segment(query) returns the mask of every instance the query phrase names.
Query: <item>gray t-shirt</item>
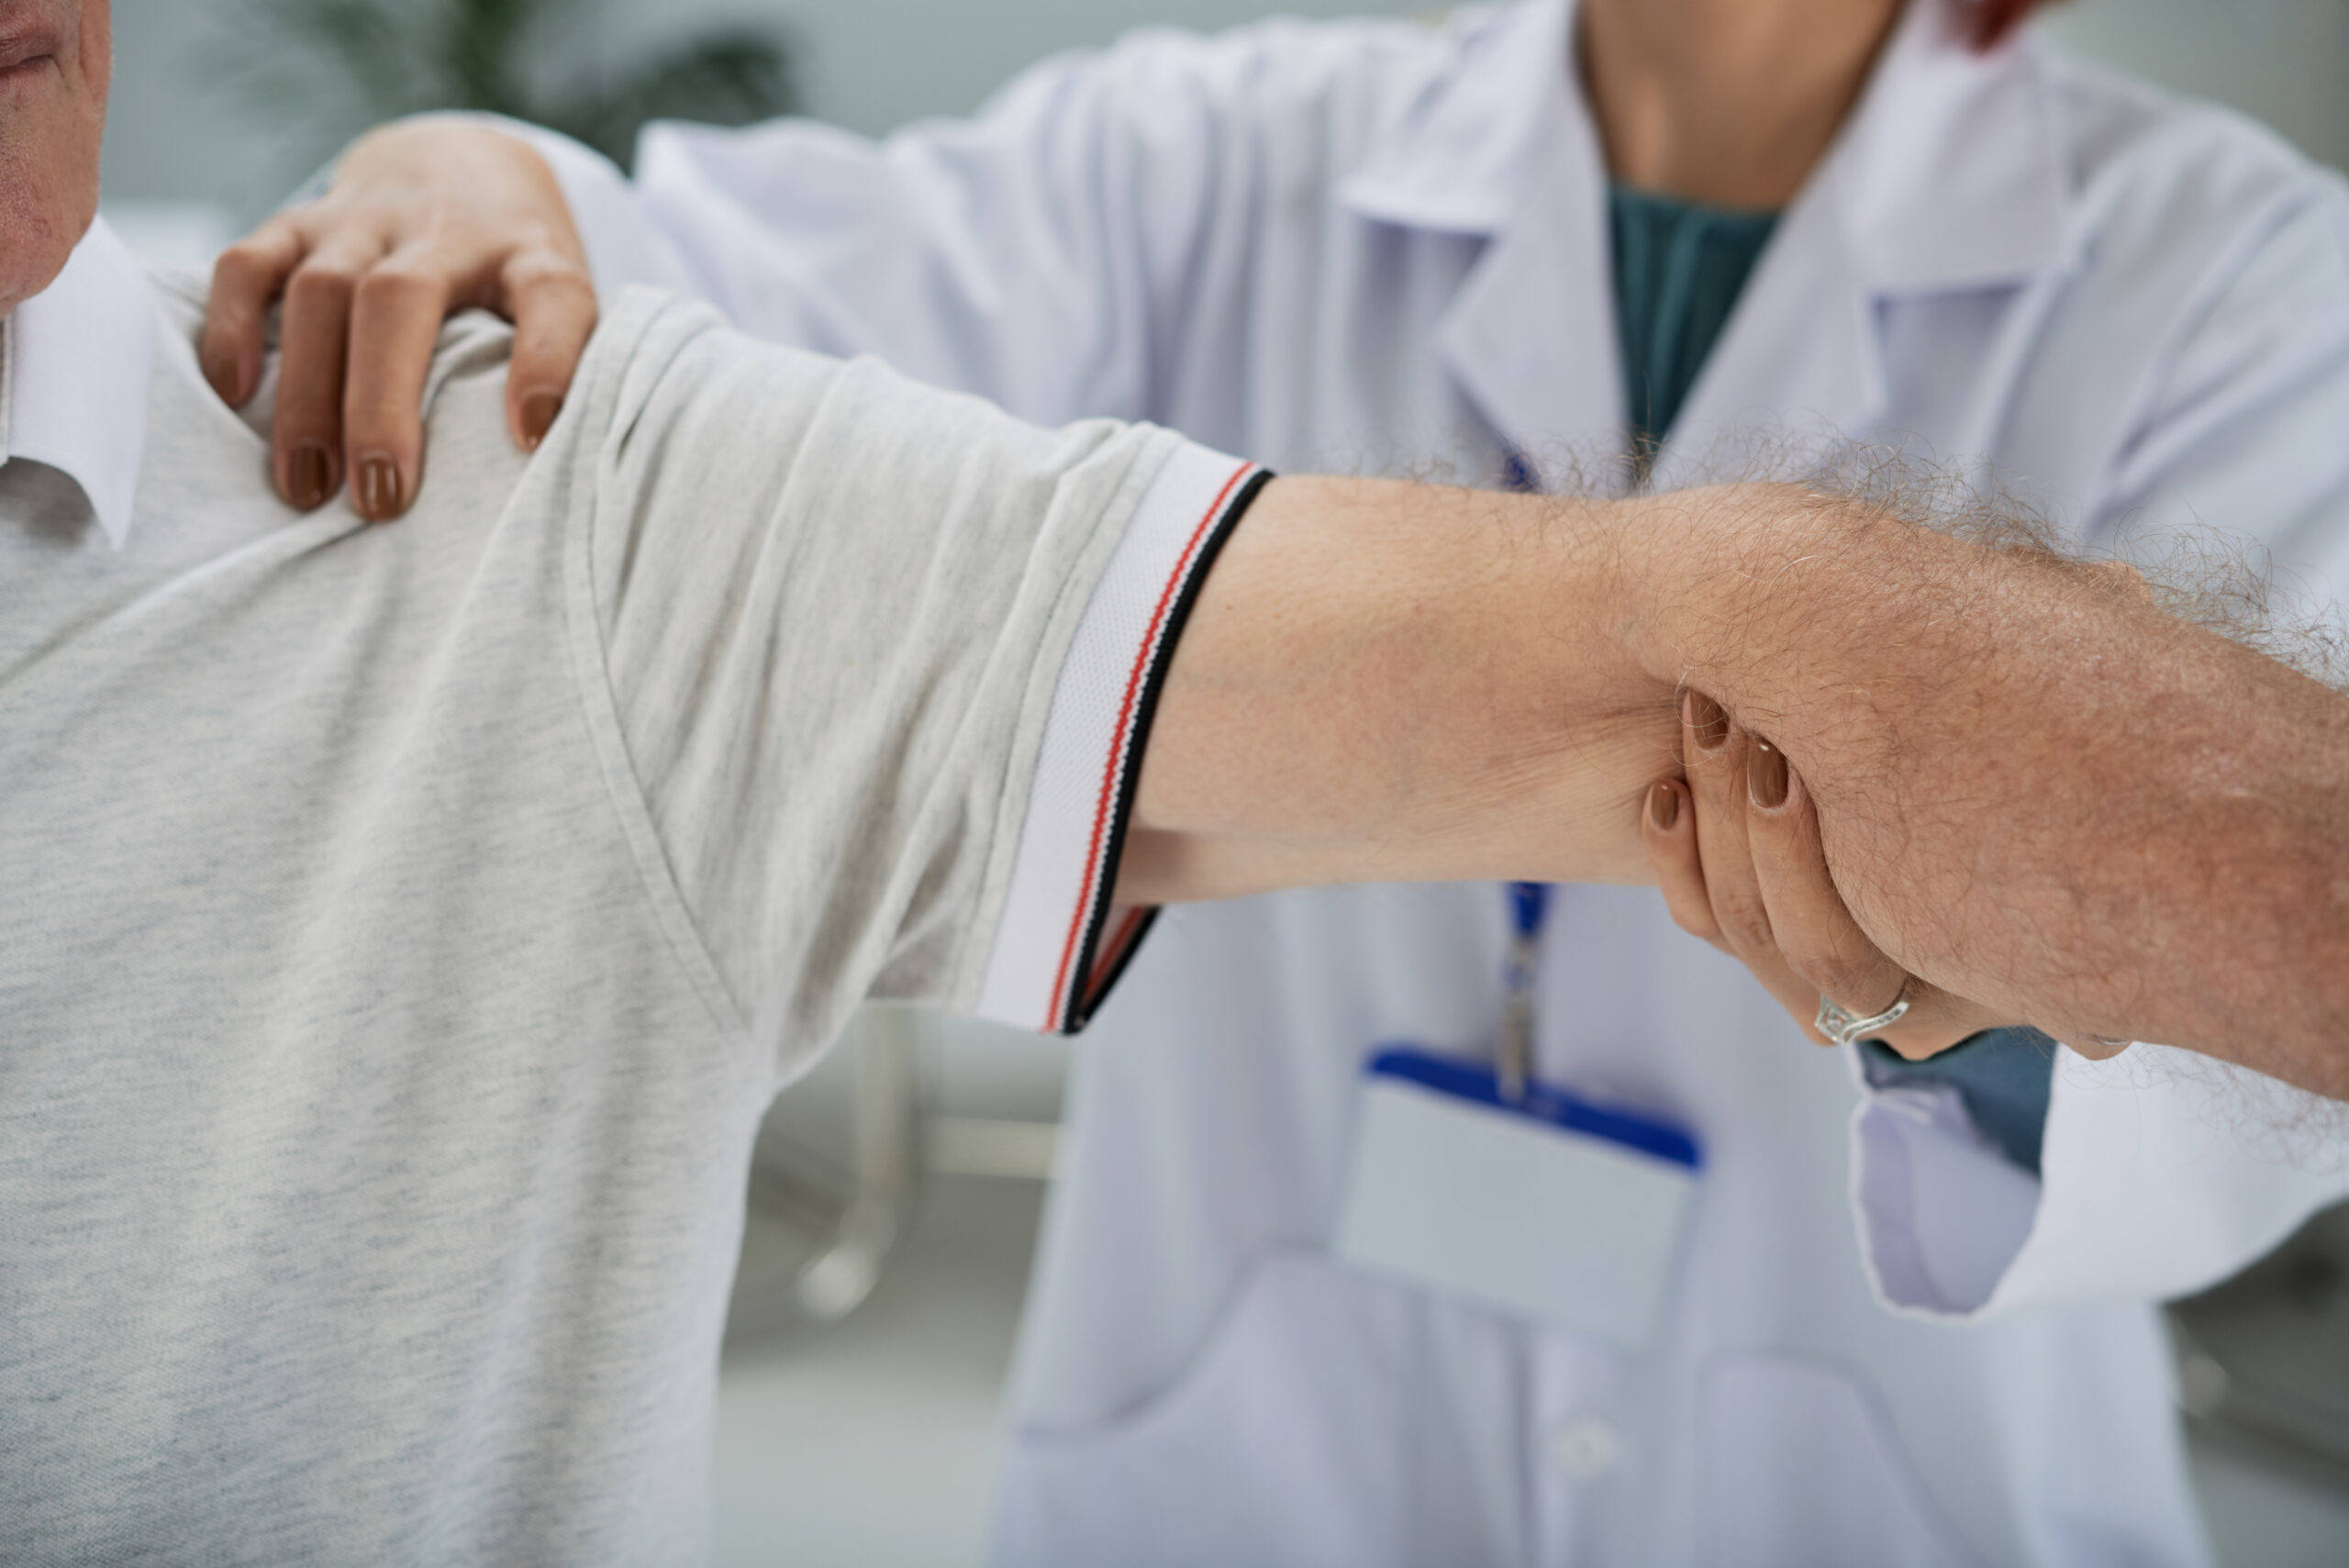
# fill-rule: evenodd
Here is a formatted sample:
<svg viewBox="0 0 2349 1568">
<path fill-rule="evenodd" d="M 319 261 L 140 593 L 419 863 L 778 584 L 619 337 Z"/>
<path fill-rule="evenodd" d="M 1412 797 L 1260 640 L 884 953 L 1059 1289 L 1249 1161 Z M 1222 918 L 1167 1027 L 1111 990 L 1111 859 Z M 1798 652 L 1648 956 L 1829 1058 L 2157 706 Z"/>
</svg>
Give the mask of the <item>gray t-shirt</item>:
<svg viewBox="0 0 2349 1568">
<path fill-rule="evenodd" d="M 195 373 L 194 294 L 165 287 L 134 528 L 117 553 L 62 474 L 27 462 L 0 468 L 0 1551 L 6 1562 L 662 1563 L 703 1557 L 711 1398 L 752 1130 L 772 1094 L 870 995 L 970 1006 L 1003 977 L 1022 858 L 1084 859 L 1083 909 L 1050 908 L 1025 949 L 1081 971 L 1108 878 L 1099 820 L 1038 822 L 1047 728 L 1084 733 L 1062 673 L 1078 648 L 1117 662 L 1097 600 L 1147 516 L 1209 518 L 1232 488 L 1212 461 L 1163 431 L 1098 423 L 1043 433 L 888 373 L 744 342 L 703 310 L 634 293 L 608 311 L 562 417 L 534 461 L 511 450 L 501 416 L 506 333 L 479 319 L 453 328 L 436 363 L 427 482 L 411 517 L 371 528 L 340 506 L 296 517 L 269 495 L 261 427 L 219 406 Z M 1163 614 L 1130 638 L 1137 671 L 1165 656 Z M 1196 539 L 1156 556 L 1196 574 L 1208 560 Z M 1130 723 L 1111 736 L 1111 780 L 1140 743 Z"/>
</svg>

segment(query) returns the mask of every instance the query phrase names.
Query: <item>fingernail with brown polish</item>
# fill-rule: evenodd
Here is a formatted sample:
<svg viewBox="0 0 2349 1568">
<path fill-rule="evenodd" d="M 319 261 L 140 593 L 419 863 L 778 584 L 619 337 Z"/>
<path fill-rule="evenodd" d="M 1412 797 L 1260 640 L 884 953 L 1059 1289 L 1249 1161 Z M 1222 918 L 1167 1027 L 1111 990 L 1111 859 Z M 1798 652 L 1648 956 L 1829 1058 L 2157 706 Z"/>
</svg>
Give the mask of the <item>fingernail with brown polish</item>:
<svg viewBox="0 0 2349 1568">
<path fill-rule="evenodd" d="M 541 390 L 527 395 L 520 405 L 520 424 L 525 450 L 535 451 L 560 413 L 562 404 L 561 396 L 553 392 Z"/>
<path fill-rule="evenodd" d="M 1709 751 L 1720 748 L 1728 739 L 1730 727 L 1727 714 L 1719 704 L 1701 693 L 1690 691 L 1684 699 L 1684 716 L 1699 748 Z"/>
<path fill-rule="evenodd" d="M 1786 803 L 1789 788 L 1787 762 L 1783 752 L 1767 741 L 1757 740 L 1749 753 L 1748 772 L 1750 797 L 1755 806 L 1766 810 L 1775 810 Z"/>
<path fill-rule="evenodd" d="M 388 458 L 378 456 L 362 460 L 359 468 L 358 483 L 360 511 L 371 519 L 384 520 L 396 516 L 400 509 L 402 490 L 397 466 Z"/>
<path fill-rule="evenodd" d="M 1652 786 L 1649 802 L 1650 819 L 1659 831 L 1669 832 L 1675 827 L 1679 813 L 1678 794 L 1668 782 L 1660 781 Z"/>
<path fill-rule="evenodd" d="M 288 459 L 288 479 L 289 499 L 297 509 L 307 511 L 323 505 L 333 492 L 332 458 L 324 447 L 313 444 L 295 449 Z"/>
</svg>

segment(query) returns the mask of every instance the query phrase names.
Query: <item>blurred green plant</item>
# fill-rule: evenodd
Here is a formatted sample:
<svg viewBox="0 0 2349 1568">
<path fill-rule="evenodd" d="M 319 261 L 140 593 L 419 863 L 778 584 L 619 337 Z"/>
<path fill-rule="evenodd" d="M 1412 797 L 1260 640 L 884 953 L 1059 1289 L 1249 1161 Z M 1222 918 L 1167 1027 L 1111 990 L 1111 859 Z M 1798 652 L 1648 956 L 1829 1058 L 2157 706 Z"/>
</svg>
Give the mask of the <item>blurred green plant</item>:
<svg viewBox="0 0 2349 1568">
<path fill-rule="evenodd" d="M 317 145 L 297 154 L 316 161 L 363 127 L 392 117 L 434 109 L 477 109 L 509 115 L 564 132 L 628 165 L 639 128 L 656 117 L 735 125 L 789 112 L 796 106 L 788 50 L 779 36 L 739 25 L 710 29 L 613 72 L 551 78 L 546 57 L 567 26 L 576 29 L 597 6 L 593 0 L 243 0 L 220 54 L 222 85 L 276 126 L 306 119 Z"/>
</svg>

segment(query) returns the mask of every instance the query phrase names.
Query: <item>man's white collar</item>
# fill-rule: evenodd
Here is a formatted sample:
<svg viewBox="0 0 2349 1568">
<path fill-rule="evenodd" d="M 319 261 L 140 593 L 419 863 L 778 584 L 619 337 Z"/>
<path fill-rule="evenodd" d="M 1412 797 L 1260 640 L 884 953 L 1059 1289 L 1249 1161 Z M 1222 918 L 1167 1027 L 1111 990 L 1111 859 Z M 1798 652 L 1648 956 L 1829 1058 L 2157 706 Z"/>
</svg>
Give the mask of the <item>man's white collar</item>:
<svg viewBox="0 0 2349 1568">
<path fill-rule="evenodd" d="M 99 218 L 74 250 L 65 268 L 43 293 L 19 305 L 0 325 L 0 463 L 23 458 L 58 469 L 80 484 L 109 541 L 119 550 L 128 539 L 143 455 L 155 330 L 155 306 L 140 264 Z"/>
</svg>

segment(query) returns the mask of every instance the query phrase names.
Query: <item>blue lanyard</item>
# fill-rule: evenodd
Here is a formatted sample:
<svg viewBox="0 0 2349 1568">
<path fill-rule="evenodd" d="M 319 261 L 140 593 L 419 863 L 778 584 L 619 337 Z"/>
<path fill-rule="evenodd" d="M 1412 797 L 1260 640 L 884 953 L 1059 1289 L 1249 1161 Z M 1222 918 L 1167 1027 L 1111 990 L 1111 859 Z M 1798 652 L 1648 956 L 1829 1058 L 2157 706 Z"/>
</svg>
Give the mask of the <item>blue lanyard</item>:
<svg viewBox="0 0 2349 1568">
<path fill-rule="evenodd" d="M 1503 1103 L 1515 1104 L 1525 1098 L 1533 1062 L 1533 980 L 1552 896 L 1550 885 L 1537 883 L 1514 883 L 1508 888 L 1512 930 L 1502 973 L 1505 989 L 1500 1037 L 1495 1057 L 1496 1087 Z"/>
<path fill-rule="evenodd" d="M 1533 1062 L 1533 983 L 1542 934 L 1551 905 L 1552 887 L 1541 883 L 1520 882 L 1508 884 L 1512 931 L 1503 972 L 1505 992 L 1500 1036 L 1495 1056 L 1496 1088 L 1504 1104 L 1520 1104 L 1526 1096 Z M 1505 487 L 1524 494 L 1541 490 L 1539 478 L 1520 452 L 1508 449 Z"/>
<path fill-rule="evenodd" d="M 1520 882 L 1508 884 L 1514 932 L 1520 940 L 1537 942 L 1546 920 L 1553 890 L 1548 884 Z"/>
</svg>

